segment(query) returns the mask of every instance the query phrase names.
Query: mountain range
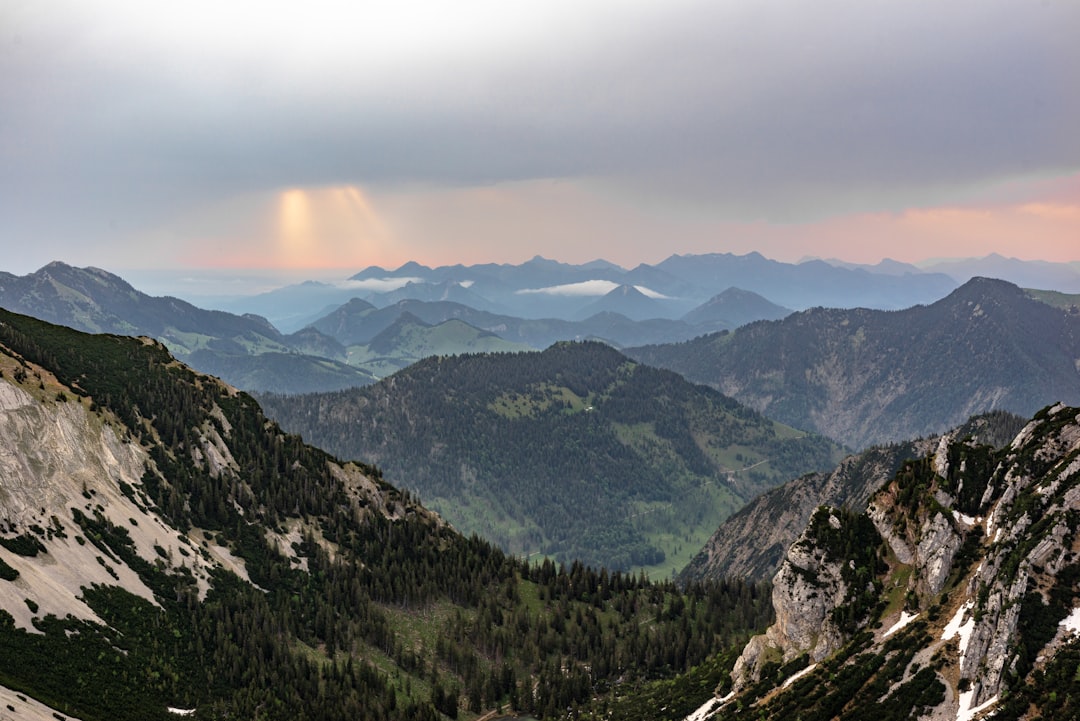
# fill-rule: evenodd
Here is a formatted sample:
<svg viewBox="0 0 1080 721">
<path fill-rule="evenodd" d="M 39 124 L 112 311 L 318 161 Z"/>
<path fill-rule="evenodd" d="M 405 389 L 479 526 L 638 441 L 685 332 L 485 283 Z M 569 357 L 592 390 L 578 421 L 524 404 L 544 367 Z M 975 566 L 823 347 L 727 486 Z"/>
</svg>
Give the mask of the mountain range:
<svg viewBox="0 0 1080 721">
<path fill-rule="evenodd" d="M 673 370 L 694 382 L 708 384 L 778 421 L 832 437 L 853 448 L 944 432 L 974 414 L 1000 409 L 1027 416 L 1052 402 L 1080 403 L 1080 312 L 1052 307 L 1006 281 L 975 278 L 936 303 L 892 312 L 864 309 L 809 309 L 779 320 L 751 323 L 731 333 L 710 334 L 682 343 L 627 349 L 625 353 L 644 363 Z"/>
<path fill-rule="evenodd" d="M 204 371 L 225 378 L 240 388 L 280 388 L 295 392 L 323 390 L 373 382 L 371 374 L 331 358 L 298 353 L 296 343 L 262 317 L 201 309 L 177 298 L 148 296 L 113 274 L 94 268 L 76 268 L 56 261 L 27 276 L 0 274 L 0 307 L 88 332 L 148 336 L 159 340 L 178 356 Z M 301 336 L 300 343 L 309 343 L 311 339 Z"/>
<path fill-rule="evenodd" d="M 0 694 L 10 715 L 86 719 L 246 718 L 289 719 L 437 719 L 521 711 L 542 719 L 668 720 L 929 718 L 1070 719 L 1080 714 L 1080 611 L 1080 409 L 1058 403 L 1039 410 L 1009 442 L 1016 420 L 997 413 L 899 453 L 863 460 L 882 469 L 839 471 L 857 489 L 881 479 L 864 508 L 819 506 L 784 555 L 771 587 L 733 579 L 681 588 L 580 565 L 526 564 L 476 538 L 464 538 L 367 463 L 344 463 L 278 428 L 249 396 L 181 365 L 155 340 L 83 333 L 0 310 L 0 677 Z M 536 410 L 529 399 L 514 397 L 498 406 L 514 414 Z"/>
<path fill-rule="evenodd" d="M 27 276 L 0 274 L 0 306 L 85 331 L 150 336 L 159 340 L 181 359 L 202 371 L 219 376 L 241 389 L 294 393 L 321 391 L 365 385 L 430 355 L 539 349 L 561 340 L 599 339 L 617 346 L 684 340 L 719 327 L 727 328 L 750 319 L 783 317 L 788 311 L 748 292 L 729 290 L 693 312 L 693 322 L 661 319 L 634 320 L 609 308 L 620 308 L 633 315 L 642 314 L 620 302 L 620 292 L 612 291 L 611 299 L 586 320 L 525 319 L 473 308 L 444 298 L 470 299 L 467 293 L 443 293 L 440 300 L 403 299 L 379 308 L 354 296 L 336 307 L 320 284 L 307 283 L 285 290 L 270 304 L 272 308 L 296 307 L 295 298 L 314 300 L 323 312 L 286 336 L 263 316 L 204 310 L 177 298 L 148 296 L 113 274 L 94 268 L 76 268 L 56 261 Z"/>
<path fill-rule="evenodd" d="M 770 619 L 765 586 L 735 581 L 687 589 L 575 564 L 523 563 L 476 537 L 464 538 L 365 463 L 343 463 L 269 422 L 251 397 L 177 362 L 158 341 L 112 335 L 89 335 L 0 309 L 0 698 L 3 718 L 109 720 L 230 719 L 423 721 L 496 714 L 500 708 L 552 719 L 613 689 L 689 671 L 721 651 L 729 653 Z"/>
<path fill-rule="evenodd" d="M 910 267 L 902 274 L 863 267 L 840 267 L 820 260 L 796 264 L 774 261 L 754 252 L 746 255 L 716 254 L 673 256 L 655 265 L 642 264 L 628 270 L 603 260 L 576 266 L 538 257 L 517 265 L 480 264 L 430 267 L 411 261 L 394 270 L 373 266 L 360 271 L 338 285 L 309 282 L 223 303 L 225 311 L 262 314 L 284 330 L 296 330 L 324 315 L 328 306 L 343 304 L 357 296 L 381 308 L 404 300 L 447 301 L 527 319 L 553 318 L 579 321 L 601 311 L 614 311 L 636 320 L 678 319 L 732 287 L 752 292 L 786 308 L 801 309 L 817 306 L 896 309 L 939 299 L 959 285 L 951 276 Z"/>
<path fill-rule="evenodd" d="M 361 458 L 378 465 L 389 481 L 413 492 L 465 534 L 477 533 L 515 554 L 538 554 L 621 570 L 645 567 L 654 575 L 677 571 L 726 516 L 763 491 L 809 471 L 831 469 L 843 454 L 836 443 L 779 425 L 708 388 L 689 384 L 677 375 L 635 363 L 605 344 L 562 342 L 542 352 L 464 355 L 423 360 L 373 385 L 339 392 L 293 396 L 258 395 L 267 414 L 287 429 L 343 458 Z"/>
</svg>

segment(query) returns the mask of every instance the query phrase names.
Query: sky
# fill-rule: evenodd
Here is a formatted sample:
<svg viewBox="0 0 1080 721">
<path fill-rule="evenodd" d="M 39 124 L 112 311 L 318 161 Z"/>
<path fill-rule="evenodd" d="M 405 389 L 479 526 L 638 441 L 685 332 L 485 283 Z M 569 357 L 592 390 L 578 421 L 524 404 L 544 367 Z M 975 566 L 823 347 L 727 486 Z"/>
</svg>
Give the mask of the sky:
<svg viewBox="0 0 1080 721">
<path fill-rule="evenodd" d="M 752 252 L 788 262 L 816 256 L 865 263 L 1000 255 L 1065 262 L 1080 259 L 1080 2 L 1072 0 L 649 0 L 547 0 L 543 2 L 394 0 L 146 3 L 121 0 L 0 0 L 0 270 L 23 275 L 53 260 L 114 270 L 249 269 L 300 273 L 352 272 L 371 265 L 519 262 L 538 255 L 571 263 L 604 258 L 627 267 L 660 261 L 673 253 Z"/>
</svg>

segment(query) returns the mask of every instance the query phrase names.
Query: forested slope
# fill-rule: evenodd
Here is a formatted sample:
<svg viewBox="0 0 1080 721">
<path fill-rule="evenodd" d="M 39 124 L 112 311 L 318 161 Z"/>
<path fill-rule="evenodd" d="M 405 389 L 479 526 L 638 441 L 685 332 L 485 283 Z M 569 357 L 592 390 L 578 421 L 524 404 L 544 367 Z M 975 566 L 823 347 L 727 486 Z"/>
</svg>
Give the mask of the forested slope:
<svg viewBox="0 0 1080 721">
<path fill-rule="evenodd" d="M 669 573 L 697 550 L 722 519 L 758 493 L 811 470 L 830 469 L 840 458 L 839 448 L 826 439 L 783 427 L 710 389 L 690 384 L 675 374 L 640 365 L 601 343 L 560 343 L 541 353 L 491 354 L 427 359 L 373 386 L 329 394 L 261 397 L 267 412 L 288 429 L 344 458 L 367 458 L 379 465 L 391 481 L 415 491 L 463 532 L 481 534 L 513 553 L 539 552 L 567 561 L 574 559 L 614 568 L 653 567 Z"/>
<path fill-rule="evenodd" d="M 977 277 L 938 302 L 897 311 L 816 308 L 793 314 L 780 321 L 754 323 L 728 334 L 714 334 L 683 343 L 626 350 L 628 355 L 641 362 L 675 370 L 694 382 L 705 383 L 782 422 L 825 434 L 855 448 L 942 433 L 979 413 L 1001 409 L 1027 417 L 1052 402 L 1080 403 L 1080 314 L 1038 302 L 1012 283 Z"/>
<path fill-rule="evenodd" d="M 552 718 L 619 685 L 674 674 L 738 642 L 768 621 L 767 588 L 733 581 L 683 591 L 634 576 L 544 563 L 530 567 L 477 538 L 466 539 L 384 480 L 374 466 L 341 463 L 266 419 L 252 398 L 178 364 L 158 342 L 115 336 L 92 336 L 0 310 L 0 431 L 6 451 L 0 509 L 0 685 L 83 719 L 170 719 L 169 707 L 192 710 L 194 719 L 432 719 L 504 707 Z M 74 615 L 49 612 L 61 591 Z M 66 566 L 66 559 L 85 557 L 91 562 Z"/>
</svg>

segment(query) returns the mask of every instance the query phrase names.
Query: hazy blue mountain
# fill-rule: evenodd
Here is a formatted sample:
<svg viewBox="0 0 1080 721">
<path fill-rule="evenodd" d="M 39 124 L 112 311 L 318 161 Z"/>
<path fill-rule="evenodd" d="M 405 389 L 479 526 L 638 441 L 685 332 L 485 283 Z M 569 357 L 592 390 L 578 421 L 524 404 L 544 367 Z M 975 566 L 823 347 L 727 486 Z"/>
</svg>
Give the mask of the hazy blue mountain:
<svg viewBox="0 0 1080 721">
<path fill-rule="evenodd" d="M 391 305 L 403 300 L 418 300 L 432 302 L 443 301 L 454 302 L 480 310 L 493 310 L 494 306 L 490 301 L 458 282 L 449 280 L 431 283 L 411 281 L 404 286 L 395 290 L 379 293 L 370 293 L 365 297 L 368 301 L 379 307 Z"/>
<path fill-rule="evenodd" d="M 328 283 L 313 281 L 305 281 L 249 297 L 233 298 L 221 305 L 225 310 L 237 313 L 254 313 L 268 318 L 276 327 L 284 332 L 291 332 L 298 330 L 335 307 L 344 303 L 357 294 L 357 290 Z"/>
<path fill-rule="evenodd" d="M 446 301 L 428 302 L 416 300 L 404 300 L 383 308 L 377 308 L 364 301 L 354 300 L 313 323 L 313 327 L 336 338 L 343 345 L 365 344 L 396 321 L 404 313 L 409 313 L 431 326 L 452 319 L 458 319 L 476 328 L 493 333 L 509 342 L 525 344 L 539 350 L 563 340 L 602 340 L 618 347 L 637 344 L 685 340 L 701 334 L 704 330 L 683 322 L 658 319 L 638 322 L 616 313 L 599 313 L 582 321 L 569 321 L 558 319 L 528 319 L 478 310 L 461 304 Z"/>
<path fill-rule="evenodd" d="M 901 276 L 869 272 L 863 269 L 840 268 L 819 260 L 790 264 L 768 259 L 756 252 L 741 256 L 731 254 L 673 255 L 656 266 L 703 288 L 716 288 L 712 294 L 728 287 L 735 286 L 758 293 L 774 302 L 793 309 L 802 309 L 818 306 L 844 308 L 859 307 L 895 309 L 934 301 L 952 291 L 958 283 L 942 273 L 924 273 Z"/>
<path fill-rule="evenodd" d="M 1026 416 L 1050 402 L 1080 403 L 1080 316 L 1032 299 L 1020 288 L 1000 280 L 974 279 L 940 301 L 899 311 L 816 309 L 795 313 L 781 320 L 752 323 L 732 333 L 712 334 L 683 343 L 630 349 L 626 353 L 642 362 L 675 370 L 695 382 L 706 383 L 777 420 L 835 438 L 854 448 L 941 432 L 976 414 L 1000 408 Z"/>
<path fill-rule="evenodd" d="M 583 306 L 577 316 L 583 319 L 602 312 L 617 313 L 633 320 L 643 320 L 665 317 L 670 313 L 661 300 L 647 296 L 632 285 L 620 285 L 600 298 Z"/>
<path fill-rule="evenodd" d="M 0 278 L 0 304 L 5 308 L 84 331 L 147 336 L 160 340 L 175 354 L 201 371 L 219 376 L 239 388 L 296 392 L 364 385 L 373 381 L 371 374 L 351 367 L 339 360 L 340 350 L 331 339 L 302 335 L 296 337 L 296 345 L 263 317 L 251 314 L 241 316 L 221 311 L 204 310 L 177 298 L 148 296 L 117 276 L 97 268 L 76 268 L 56 261 L 23 278 L 10 275 Z M 316 350 L 315 355 L 308 355 L 307 350 Z"/>
<path fill-rule="evenodd" d="M 682 320 L 707 332 L 723 330 L 731 330 L 756 320 L 779 320 L 789 315 L 792 311 L 776 304 L 756 293 L 733 287 L 726 290 L 684 315 Z"/>
<path fill-rule="evenodd" d="M 947 274 L 962 284 L 973 277 L 991 277 L 1006 280 L 1022 287 L 1043 290 L 1053 290 L 1066 293 L 1080 293 L 1080 263 L 1058 263 L 1035 260 L 1021 260 L 1014 258 L 1007 258 L 994 253 L 981 258 L 945 260 L 928 263 L 925 269 L 929 271 Z"/>
<path fill-rule="evenodd" d="M 862 270 L 873 273 L 897 276 L 902 276 L 912 274 L 921 274 L 927 271 L 911 263 L 906 263 L 886 258 L 875 264 L 867 264 L 853 263 L 833 258 L 829 258 L 824 261 L 836 267 L 854 270 Z"/>
</svg>

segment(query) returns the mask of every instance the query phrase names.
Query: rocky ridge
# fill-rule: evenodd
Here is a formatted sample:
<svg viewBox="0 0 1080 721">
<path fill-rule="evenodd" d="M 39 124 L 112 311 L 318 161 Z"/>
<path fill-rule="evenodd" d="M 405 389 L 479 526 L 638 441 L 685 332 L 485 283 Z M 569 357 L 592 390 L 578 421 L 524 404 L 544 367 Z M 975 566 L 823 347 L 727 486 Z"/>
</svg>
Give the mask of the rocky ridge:
<svg viewBox="0 0 1080 721">
<path fill-rule="evenodd" d="M 1059 405 L 1042 410 L 1007 446 L 998 450 L 957 434 L 944 435 L 929 454 L 907 462 L 872 498 L 866 513 L 821 507 L 789 551 L 774 580 L 775 624 L 748 644 L 735 667 L 731 692 L 708 702 L 697 718 L 844 718 L 974 719 L 993 709 L 996 718 L 1076 717 L 1070 688 L 1048 688 L 1043 678 L 1061 673 L 1056 664 L 1064 664 L 1066 680 L 1074 677 L 1080 614 L 1080 410 Z"/>
<path fill-rule="evenodd" d="M 797 540 L 819 505 L 844 506 L 859 511 L 865 510 L 871 496 L 895 474 L 905 460 L 921 457 L 937 448 L 941 436 L 877 447 L 846 457 L 832 472 L 808 474 L 758 496 L 723 523 L 679 576 L 684 583 L 711 578 L 739 577 L 768 581 L 778 571 L 788 547 Z M 950 433 L 954 437 L 969 437 L 996 447 L 1008 443 L 1026 423 L 1026 419 L 1006 413 L 996 412 L 974 417 Z"/>
</svg>

